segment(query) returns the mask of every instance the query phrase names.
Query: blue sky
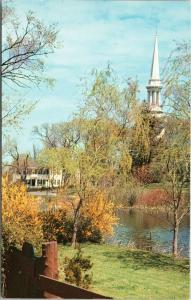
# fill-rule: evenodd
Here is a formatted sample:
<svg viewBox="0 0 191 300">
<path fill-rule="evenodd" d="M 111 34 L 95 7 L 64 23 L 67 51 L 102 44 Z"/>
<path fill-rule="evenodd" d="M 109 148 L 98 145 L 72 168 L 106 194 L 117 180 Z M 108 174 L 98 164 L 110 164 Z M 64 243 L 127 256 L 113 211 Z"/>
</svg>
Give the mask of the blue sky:
<svg viewBox="0 0 191 300">
<path fill-rule="evenodd" d="M 161 70 L 169 54 L 175 45 L 174 41 L 180 41 L 189 37 L 190 25 L 190 12 L 191 4 L 187 1 L 116 1 L 73 0 L 12 0 L 21 21 L 26 11 L 31 10 L 35 12 L 37 16 L 47 24 L 52 23 L 58 23 L 59 33 L 58 37 L 59 41 L 63 42 L 63 47 L 56 50 L 56 52 L 46 58 L 46 73 L 55 78 L 56 82 L 53 89 L 47 89 L 45 86 L 40 89 L 35 88 L 20 90 L 20 94 L 26 97 L 30 100 L 40 100 L 34 110 L 23 123 L 23 128 L 18 134 L 14 133 L 22 152 L 31 150 L 33 142 L 38 144 L 38 141 L 32 136 L 31 132 L 34 125 L 39 125 L 43 123 L 52 123 L 67 120 L 76 109 L 82 98 L 80 92 L 80 79 L 87 74 L 94 68 L 105 68 L 108 62 L 111 62 L 112 66 L 117 73 L 119 77 L 124 78 L 133 77 L 138 79 L 141 99 L 146 99 L 146 91 L 145 87 L 148 83 L 150 72 L 153 49 L 154 37 L 156 29 L 156 24 L 158 25 L 159 53 L 160 66 Z"/>
</svg>

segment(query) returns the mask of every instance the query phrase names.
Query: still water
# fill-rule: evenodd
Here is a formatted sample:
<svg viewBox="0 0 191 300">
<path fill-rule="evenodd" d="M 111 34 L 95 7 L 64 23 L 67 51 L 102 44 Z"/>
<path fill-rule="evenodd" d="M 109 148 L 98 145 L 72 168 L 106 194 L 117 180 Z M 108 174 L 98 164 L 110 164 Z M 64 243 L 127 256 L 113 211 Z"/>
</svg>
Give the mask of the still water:
<svg viewBox="0 0 191 300">
<path fill-rule="evenodd" d="M 112 238 L 108 239 L 108 242 L 111 243 L 125 245 L 142 249 L 152 250 L 166 253 L 170 253 L 172 250 L 172 240 L 173 236 L 172 227 L 170 224 L 170 220 L 168 219 L 166 214 L 161 212 L 150 212 L 143 210 L 134 209 L 126 210 L 122 209 L 117 211 L 117 215 L 119 219 L 119 223 L 115 226 L 114 230 L 114 234 Z M 182 222 L 180 226 L 179 233 L 178 246 L 180 255 L 185 256 L 189 256 L 189 239 L 190 231 L 189 220 L 189 216 L 186 216 Z"/>
<path fill-rule="evenodd" d="M 117 215 L 119 219 L 118 224 L 114 228 L 114 235 L 110 238 L 107 239 L 107 242 L 114 244 L 125 245 L 132 247 L 160 252 L 168 253 L 172 253 L 172 241 L 173 237 L 172 226 L 170 225 L 170 221 L 165 213 L 161 212 L 157 212 L 138 209 L 132 209 L 127 210 L 123 209 L 117 210 Z M 190 227 L 189 216 L 186 216 L 183 220 L 179 228 L 178 247 L 180 255 L 189 257 L 189 247 Z M 42 210 L 46 209 L 49 202 L 53 202 L 57 203 L 57 198 L 55 193 L 49 193 L 44 194 L 44 192 L 30 192 L 35 196 L 37 196 L 44 200 L 41 204 L 41 208 Z"/>
</svg>

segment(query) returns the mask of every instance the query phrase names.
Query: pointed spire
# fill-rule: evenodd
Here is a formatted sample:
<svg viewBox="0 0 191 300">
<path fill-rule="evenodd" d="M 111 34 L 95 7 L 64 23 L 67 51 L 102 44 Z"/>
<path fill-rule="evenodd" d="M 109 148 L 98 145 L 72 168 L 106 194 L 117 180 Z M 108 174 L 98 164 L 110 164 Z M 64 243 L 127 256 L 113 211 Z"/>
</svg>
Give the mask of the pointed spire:
<svg viewBox="0 0 191 300">
<path fill-rule="evenodd" d="M 158 47 L 157 35 L 156 33 L 155 40 L 153 56 L 151 71 L 150 79 L 148 84 L 146 88 L 147 88 L 148 100 L 149 106 L 151 111 L 157 114 L 163 112 L 161 111 L 160 100 L 160 94 L 162 87 L 161 80 L 160 82 L 159 66 Z"/>
<path fill-rule="evenodd" d="M 151 71 L 151 80 L 160 80 L 159 70 L 159 66 L 158 51 L 158 43 L 157 36 L 156 34 L 155 40 L 155 44 L 154 48 L 153 57 Z"/>
</svg>

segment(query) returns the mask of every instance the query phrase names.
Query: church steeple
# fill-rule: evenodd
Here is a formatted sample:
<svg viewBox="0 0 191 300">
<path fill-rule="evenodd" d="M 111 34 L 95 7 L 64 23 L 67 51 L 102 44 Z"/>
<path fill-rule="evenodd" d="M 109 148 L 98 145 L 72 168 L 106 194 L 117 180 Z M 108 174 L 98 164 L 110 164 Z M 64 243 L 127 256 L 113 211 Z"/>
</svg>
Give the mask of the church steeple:
<svg viewBox="0 0 191 300">
<path fill-rule="evenodd" d="M 158 50 L 158 43 L 157 36 L 156 34 L 155 40 L 153 56 L 151 71 L 151 74 L 148 86 L 147 87 L 148 99 L 149 107 L 151 111 L 159 113 L 161 112 L 160 103 L 160 94 L 162 87 L 160 79 L 159 65 Z"/>
<path fill-rule="evenodd" d="M 157 36 L 156 34 L 155 41 L 153 56 L 152 64 L 151 73 L 151 80 L 160 80 L 159 70 L 159 66 L 158 51 L 158 43 Z"/>
</svg>

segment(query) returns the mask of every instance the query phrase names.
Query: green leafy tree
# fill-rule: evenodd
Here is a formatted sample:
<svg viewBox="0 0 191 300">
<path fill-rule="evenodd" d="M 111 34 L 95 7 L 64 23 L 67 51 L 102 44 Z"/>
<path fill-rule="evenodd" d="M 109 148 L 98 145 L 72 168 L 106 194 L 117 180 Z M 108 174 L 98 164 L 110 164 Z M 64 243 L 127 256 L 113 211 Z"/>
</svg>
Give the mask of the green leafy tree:
<svg viewBox="0 0 191 300">
<path fill-rule="evenodd" d="M 177 43 L 176 47 L 170 54 L 166 64 L 163 71 L 163 78 L 164 87 L 163 89 L 164 103 L 168 110 L 176 116 L 181 118 L 188 119 L 190 116 L 190 97 L 191 75 L 190 70 L 191 58 L 190 41 L 184 41 Z"/>
<path fill-rule="evenodd" d="M 129 151 L 128 136 L 129 129 L 132 123 L 132 116 L 131 109 L 135 105 L 136 101 L 137 83 L 129 81 L 120 88 L 113 71 L 109 65 L 105 70 L 100 71 L 94 70 L 90 79 L 85 83 L 83 93 L 84 101 L 81 107 L 72 120 L 63 124 L 43 125 L 43 128 L 36 127 L 34 131 L 42 141 L 46 148 L 41 155 L 49 153 L 53 153 L 53 159 L 47 159 L 57 165 L 57 163 L 68 177 L 68 187 L 72 186 L 77 197 L 73 207 L 74 209 L 74 223 L 73 230 L 72 245 L 75 246 L 77 242 L 78 226 L 82 208 L 91 198 L 94 193 L 103 189 L 105 194 L 111 195 L 110 190 L 116 183 L 116 179 L 120 173 L 125 176 L 126 180 L 130 180 L 129 174 L 131 169 L 132 161 Z"/>
<path fill-rule="evenodd" d="M 132 156 L 133 160 L 133 165 L 136 169 L 144 165 L 149 165 L 152 161 L 153 157 L 157 154 L 158 149 L 158 145 L 162 142 L 161 138 L 164 130 L 165 124 L 164 117 L 159 118 L 150 113 L 149 109 L 148 109 L 147 105 L 141 104 L 137 104 L 135 109 L 133 111 L 133 117 L 134 123 L 130 131 L 130 147 L 131 151 L 130 152 Z"/>
<path fill-rule="evenodd" d="M 53 148 L 44 148 L 39 154 L 37 158 L 37 160 L 40 166 L 49 169 L 49 178 L 51 183 L 51 187 L 53 187 L 54 179 L 55 174 L 57 174 L 62 171 L 61 170 L 58 150 Z"/>
<path fill-rule="evenodd" d="M 76 191 L 78 196 L 78 198 L 74 207 L 74 223 L 73 227 L 72 246 L 76 246 L 77 239 L 78 225 L 81 209 L 86 201 L 90 196 L 92 191 L 96 189 L 99 181 L 102 178 L 106 171 L 106 166 L 105 169 L 101 162 L 102 156 L 97 154 L 91 155 L 87 151 L 80 149 L 76 149 L 73 153 L 72 158 L 75 162 L 75 165 L 73 165 L 73 173 L 71 179 L 72 184 Z"/>
<path fill-rule="evenodd" d="M 165 207 L 167 211 L 170 216 L 170 220 L 173 231 L 173 253 L 176 257 L 178 253 L 178 235 L 179 227 L 184 217 L 189 211 L 189 199 L 188 195 L 189 185 L 189 166 L 190 162 L 189 147 L 189 123 L 184 120 L 179 120 L 175 118 L 169 118 L 165 132 L 164 138 L 164 142 L 160 149 L 158 156 L 156 156 L 155 167 L 159 169 L 162 176 L 162 182 L 165 190 L 167 194 L 167 198 L 165 202 Z"/>
</svg>

